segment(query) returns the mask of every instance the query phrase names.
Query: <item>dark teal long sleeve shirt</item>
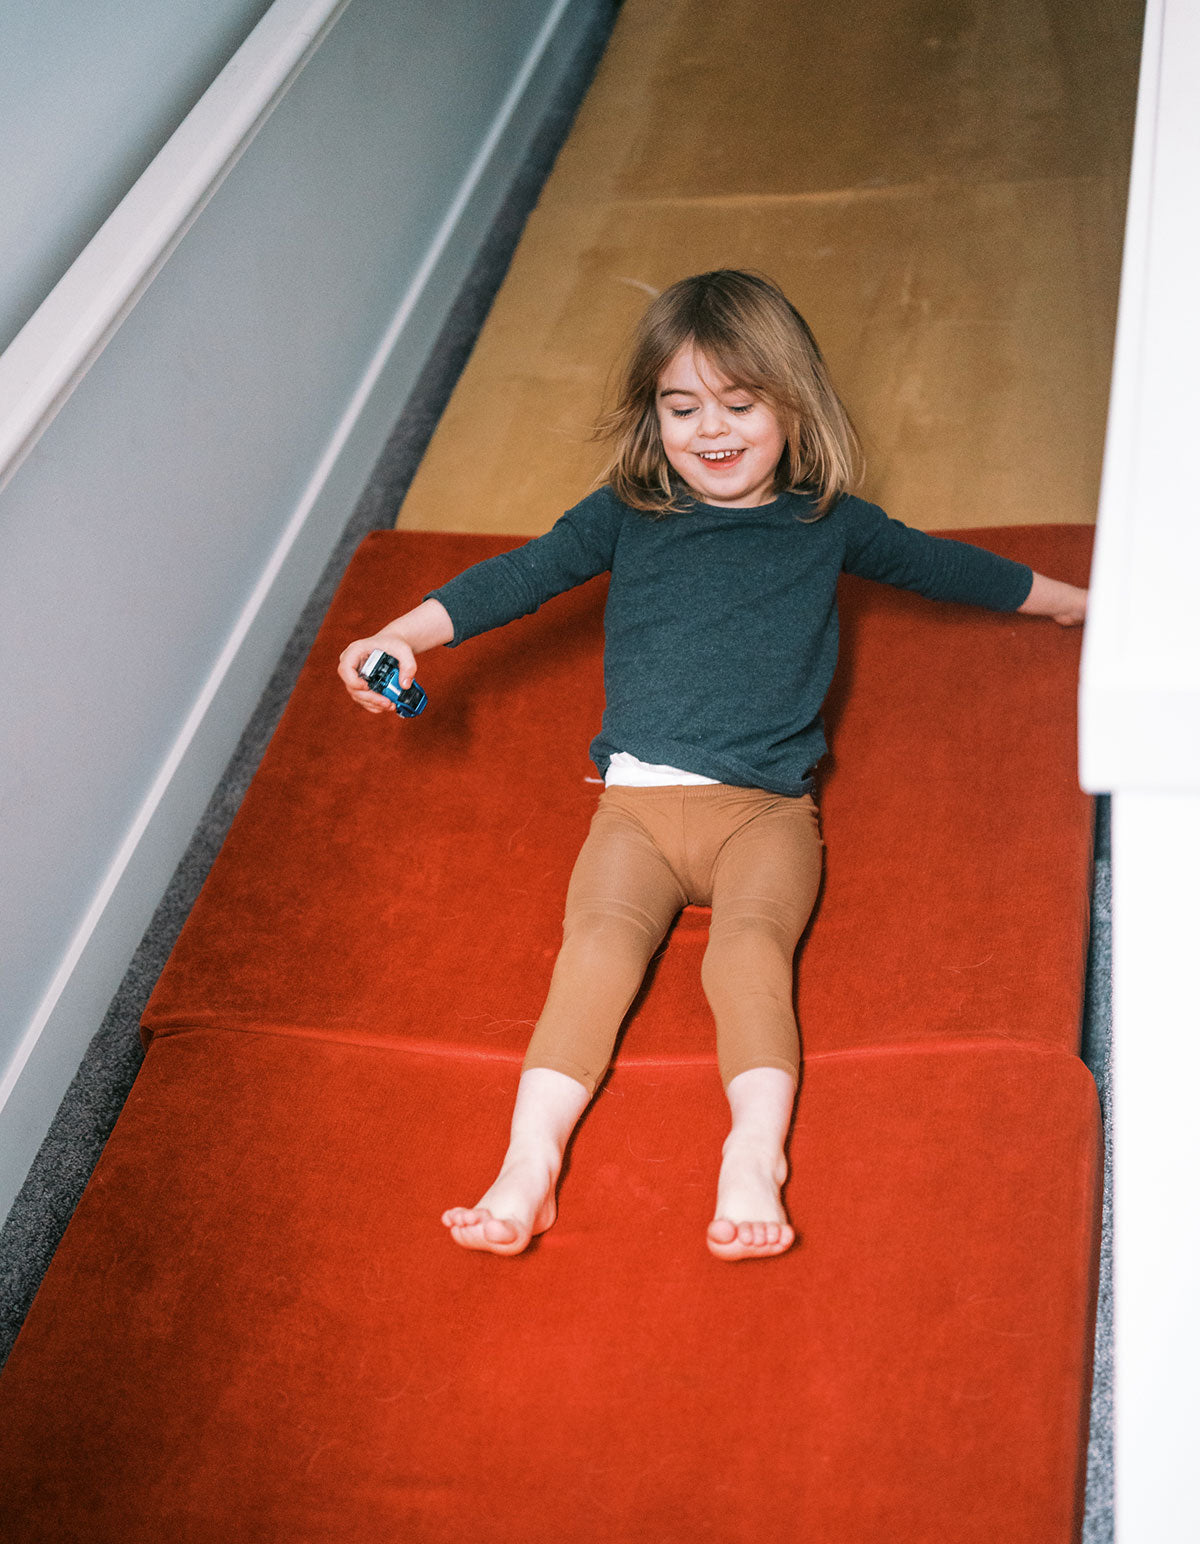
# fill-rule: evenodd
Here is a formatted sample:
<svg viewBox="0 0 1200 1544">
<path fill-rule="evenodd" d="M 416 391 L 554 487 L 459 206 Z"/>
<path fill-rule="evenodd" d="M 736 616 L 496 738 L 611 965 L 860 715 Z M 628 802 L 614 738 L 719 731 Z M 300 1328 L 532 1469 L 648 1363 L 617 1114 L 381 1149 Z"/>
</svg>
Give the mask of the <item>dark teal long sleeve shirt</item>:
<svg viewBox="0 0 1200 1544">
<path fill-rule="evenodd" d="M 546 600 L 607 570 L 612 574 L 605 615 L 605 710 L 590 753 L 602 777 L 617 750 L 733 784 L 795 795 L 826 748 L 820 713 L 838 658 L 837 579 L 841 570 L 915 591 L 928 597 L 1012 612 L 1027 598 L 1033 580 L 1030 568 L 962 542 L 923 533 L 889 518 L 876 506 L 847 494 L 821 519 L 807 495 L 783 494 L 766 505 L 742 509 L 695 503 L 658 519 L 628 507 L 603 487 L 563 515 L 546 535 L 476 565 L 433 592 L 455 624 L 452 645 L 535 610 Z"/>
</svg>

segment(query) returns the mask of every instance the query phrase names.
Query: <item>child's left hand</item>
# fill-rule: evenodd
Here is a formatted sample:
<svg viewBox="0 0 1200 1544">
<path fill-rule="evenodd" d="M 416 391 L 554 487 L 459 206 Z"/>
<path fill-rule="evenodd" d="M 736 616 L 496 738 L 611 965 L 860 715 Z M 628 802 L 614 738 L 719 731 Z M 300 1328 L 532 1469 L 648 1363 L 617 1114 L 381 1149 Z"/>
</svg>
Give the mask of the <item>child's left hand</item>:
<svg viewBox="0 0 1200 1544">
<path fill-rule="evenodd" d="M 1086 617 L 1088 594 L 1087 590 L 1035 573 L 1030 593 L 1018 609 L 1020 613 L 1049 617 L 1063 627 L 1082 625 Z"/>
</svg>

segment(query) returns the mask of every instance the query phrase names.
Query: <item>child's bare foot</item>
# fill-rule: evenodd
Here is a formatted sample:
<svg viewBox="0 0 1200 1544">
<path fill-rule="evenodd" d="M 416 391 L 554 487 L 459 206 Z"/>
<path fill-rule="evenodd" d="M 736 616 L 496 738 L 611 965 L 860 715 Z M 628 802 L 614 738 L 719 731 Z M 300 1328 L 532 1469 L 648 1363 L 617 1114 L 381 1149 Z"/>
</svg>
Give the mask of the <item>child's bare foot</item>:
<svg viewBox="0 0 1200 1544">
<path fill-rule="evenodd" d="M 741 1260 L 768 1257 L 782 1253 L 792 1246 L 795 1236 L 782 1205 L 780 1191 L 787 1174 L 786 1161 L 781 1154 L 732 1136 L 724 1145 L 715 1216 L 707 1231 L 708 1248 L 722 1260 Z"/>
<path fill-rule="evenodd" d="M 534 1235 L 546 1231 L 556 1219 L 555 1191 L 561 1159 L 556 1150 L 548 1153 L 532 1149 L 516 1150 L 510 1149 L 497 1179 L 474 1208 L 453 1207 L 442 1214 L 442 1221 L 450 1230 L 452 1238 L 463 1247 L 508 1255 L 517 1254 L 526 1249 Z"/>
<path fill-rule="evenodd" d="M 527 1248 L 533 1235 L 546 1231 L 556 1218 L 556 1188 L 568 1139 L 591 1097 L 590 1090 L 574 1078 L 550 1069 L 535 1067 L 522 1072 L 514 1108 L 508 1149 L 496 1181 L 473 1208 L 451 1208 L 441 1215 L 454 1240 L 462 1247 L 513 1256 Z"/>
<path fill-rule="evenodd" d="M 781 1254 L 794 1244 L 795 1235 L 783 1207 L 780 1191 L 788 1173 L 784 1149 L 796 1093 L 796 1078 L 792 1073 L 773 1067 L 754 1067 L 733 1077 L 726 1086 L 733 1124 L 724 1144 L 714 1221 L 708 1227 L 707 1243 L 711 1252 L 723 1261 L 761 1258 Z"/>
</svg>

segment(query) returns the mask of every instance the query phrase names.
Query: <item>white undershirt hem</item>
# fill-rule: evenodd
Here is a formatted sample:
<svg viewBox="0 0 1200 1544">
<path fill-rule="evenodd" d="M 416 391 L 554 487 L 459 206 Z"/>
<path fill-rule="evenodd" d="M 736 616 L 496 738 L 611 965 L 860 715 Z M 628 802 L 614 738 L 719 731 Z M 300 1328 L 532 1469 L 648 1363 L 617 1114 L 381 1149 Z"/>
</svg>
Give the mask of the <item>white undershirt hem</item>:
<svg viewBox="0 0 1200 1544">
<path fill-rule="evenodd" d="M 720 780 L 666 765 L 645 763 L 629 753 L 617 752 L 611 757 L 605 776 L 605 786 L 650 787 L 685 785 L 714 785 Z"/>
</svg>

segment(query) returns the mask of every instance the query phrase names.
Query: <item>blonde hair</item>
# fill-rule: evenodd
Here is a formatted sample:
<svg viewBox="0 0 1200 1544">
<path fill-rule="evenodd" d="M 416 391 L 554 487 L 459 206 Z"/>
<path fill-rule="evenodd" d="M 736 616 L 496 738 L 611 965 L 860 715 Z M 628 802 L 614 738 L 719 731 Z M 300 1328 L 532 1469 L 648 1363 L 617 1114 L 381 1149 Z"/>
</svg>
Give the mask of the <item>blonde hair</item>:
<svg viewBox="0 0 1200 1544">
<path fill-rule="evenodd" d="M 858 436 L 834 389 L 815 338 L 804 319 L 776 285 L 764 276 L 738 270 L 717 270 L 679 280 L 651 303 L 638 324 L 618 383 L 616 405 L 596 424 L 596 437 L 613 443 L 613 456 L 602 477 L 625 504 L 659 515 L 682 507 L 686 492 L 667 461 L 659 430 L 657 391 L 662 373 L 680 349 L 689 343 L 728 381 L 760 398 L 775 412 L 787 442 L 777 470 L 775 492 L 804 491 L 815 497 L 819 517 L 856 483 L 863 462 Z"/>
</svg>

